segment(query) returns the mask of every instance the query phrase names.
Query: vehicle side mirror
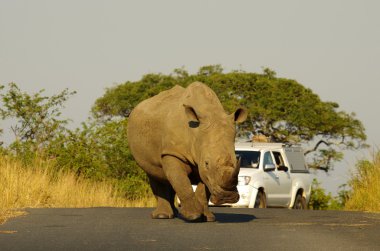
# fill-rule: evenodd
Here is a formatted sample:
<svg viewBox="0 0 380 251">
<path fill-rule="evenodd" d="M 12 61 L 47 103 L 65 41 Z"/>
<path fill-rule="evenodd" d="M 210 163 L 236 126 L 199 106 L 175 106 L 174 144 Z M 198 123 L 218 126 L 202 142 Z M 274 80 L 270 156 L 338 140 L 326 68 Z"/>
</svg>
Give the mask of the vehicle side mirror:
<svg viewBox="0 0 380 251">
<path fill-rule="evenodd" d="M 284 166 L 285 165 L 280 165 L 278 168 L 279 171 L 282 171 L 287 172 L 288 171 L 288 167 Z"/>
<path fill-rule="evenodd" d="M 275 169 L 275 165 L 273 164 L 266 164 L 264 167 L 264 171 L 274 171 Z"/>
</svg>

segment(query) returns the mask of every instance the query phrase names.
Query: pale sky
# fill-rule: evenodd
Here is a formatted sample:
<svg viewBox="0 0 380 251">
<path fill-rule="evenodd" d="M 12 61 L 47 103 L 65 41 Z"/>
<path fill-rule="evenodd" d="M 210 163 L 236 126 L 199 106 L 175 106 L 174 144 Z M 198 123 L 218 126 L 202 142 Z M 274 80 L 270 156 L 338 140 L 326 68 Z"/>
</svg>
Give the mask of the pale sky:
<svg viewBox="0 0 380 251">
<path fill-rule="evenodd" d="M 368 143 L 377 148 L 380 146 L 379 116 L 377 111 L 380 107 L 380 1 L 328 0 L 315 1 L 295 0 L 282 1 L 204 0 L 189 1 L 173 0 L 147 1 L 107 0 L 67 0 L 63 1 L 49 0 L 0 0 L 0 84 L 17 83 L 22 90 L 34 92 L 44 88 L 48 95 L 57 93 L 66 88 L 79 92 L 68 103 L 64 114 L 73 120 L 74 126 L 86 120 L 94 100 L 103 95 L 105 88 L 130 80 L 137 80 L 147 73 L 171 73 L 173 69 L 184 66 L 190 73 L 195 73 L 202 65 L 221 64 L 227 71 L 241 69 L 251 72 L 261 72 L 262 67 L 268 67 L 276 71 L 279 77 L 294 79 L 311 89 L 325 101 L 334 101 L 346 112 L 355 112 L 366 128 Z M 345 182 L 349 176 L 347 169 L 369 151 L 349 153 L 329 177 L 319 173 L 325 187 L 334 193 L 337 186 Z"/>
</svg>

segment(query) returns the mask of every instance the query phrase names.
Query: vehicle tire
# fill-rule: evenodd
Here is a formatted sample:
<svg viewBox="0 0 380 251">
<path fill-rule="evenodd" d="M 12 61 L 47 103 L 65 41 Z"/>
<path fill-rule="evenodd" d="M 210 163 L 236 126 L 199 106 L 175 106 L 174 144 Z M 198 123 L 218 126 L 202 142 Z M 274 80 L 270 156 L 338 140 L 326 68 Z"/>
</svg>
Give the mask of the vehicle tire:
<svg viewBox="0 0 380 251">
<path fill-rule="evenodd" d="M 306 200 L 302 195 L 303 194 L 297 194 L 293 207 L 293 209 L 302 210 L 303 210 L 307 209 Z"/>
<path fill-rule="evenodd" d="M 260 191 L 258 191 L 255 202 L 254 208 L 266 208 L 267 206 L 266 202 L 266 198 L 265 191 L 264 193 L 261 189 Z"/>
</svg>

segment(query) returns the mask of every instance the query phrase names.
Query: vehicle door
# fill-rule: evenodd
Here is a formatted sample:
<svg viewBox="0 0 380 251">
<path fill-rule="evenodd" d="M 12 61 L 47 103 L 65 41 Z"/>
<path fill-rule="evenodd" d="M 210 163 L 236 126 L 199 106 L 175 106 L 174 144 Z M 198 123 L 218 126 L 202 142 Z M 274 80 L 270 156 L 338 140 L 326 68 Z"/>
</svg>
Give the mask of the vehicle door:
<svg viewBox="0 0 380 251">
<path fill-rule="evenodd" d="M 281 152 L 279 151 L 272 151 L 272 155 L 273 155 L 276 166 L 276 168 L 274 172 L 276 176 L 278 182 L 274 192 L 276 194 L 277 198 L 276 202 L 279 203 L 279 206 L 289 206 L 289 205 L 291 198 L 291 184 L 292 186 L 289 167 L 286 167 L 285 164 L 284 158 Z"/>
<path fill-rule="evenodd" d="M 279 190 L 279 178 L 277 175 L 275 166 L 275 162 L 272 155 L 271 151 L 267 151 L 263 153 L 262 164 L 264 171 L 263 179 L 265 187 L 265 189 L 267 200 L 267 205 L 270 206 L 278 206 L 279 202 L 279 195 L 277 194 Z"/>
</svg>

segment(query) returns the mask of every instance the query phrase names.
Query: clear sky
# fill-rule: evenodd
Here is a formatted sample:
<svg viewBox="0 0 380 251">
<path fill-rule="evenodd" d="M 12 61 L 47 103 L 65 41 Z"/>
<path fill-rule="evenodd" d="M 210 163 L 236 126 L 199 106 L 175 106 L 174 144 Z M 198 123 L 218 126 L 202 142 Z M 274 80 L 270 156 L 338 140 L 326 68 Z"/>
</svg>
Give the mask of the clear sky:
<svg viewBox="0 0 380 251">
<path fill-rule="evenodd" d="M 158 1 L 100 0 L 0 0 L 0 84 L 15 82 L 25 91 L 32 92 L 45 89 L 47 94 L 57 93 L 66 88 L 79 92 L 68 103 L 64 114 L 77 124 L 86 120 L 93 102 L 104 93 L 105 88 L 130 80 L 137 80 L 147 73 L 171 73 L 173 69 L 184 66 L 189 72 L 194 73 L 202 66 L 212 64 L 221 64 L 227 71 L 237 69 L 259 73 L 264 66 L 276 71 L 278 76 L 294 79 L 311 89 L 325 101 L 336 101 L 345 112 L 355 112 L 366 128 L 369 144 L 377 148 L 380 144 L 379 118 L 380 98 L 380 1 L 328 0 L 313 1 L 295 0 L 280 1 L 208 0 L 162 0 Z M 334 192 L 348 177 L 347 166 L 351 166 L 369 150 L 349 154 L 330 176 L 319 174 L 328 190 Z"/>
</svg>

